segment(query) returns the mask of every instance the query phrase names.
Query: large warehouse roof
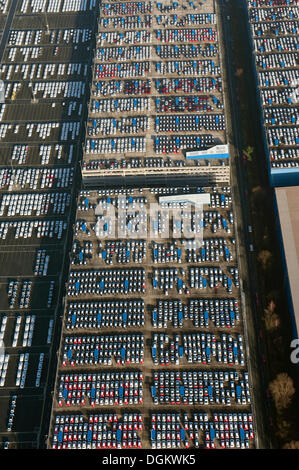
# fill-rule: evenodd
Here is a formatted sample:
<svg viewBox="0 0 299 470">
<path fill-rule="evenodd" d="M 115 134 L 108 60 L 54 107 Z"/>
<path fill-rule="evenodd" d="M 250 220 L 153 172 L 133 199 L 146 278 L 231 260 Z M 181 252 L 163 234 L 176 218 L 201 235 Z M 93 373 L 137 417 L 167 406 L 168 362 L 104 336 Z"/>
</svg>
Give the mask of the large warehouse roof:
<svg viewBox="0 0 299 470">
<path fill-rule="evenodd" d="M 299 332 L 299 291 L 298 287 L 299 271 L 299 265 L 298 261 L 299 257 L 299 186 L 295 187 L 283 187 L 275 189 L 278 211 L 283 245 L 286 263 L 286 267 L 288 276 L 292 303 L 293 304 L 294 318 L 296 324 L 297 332 Z"/>
</svg>

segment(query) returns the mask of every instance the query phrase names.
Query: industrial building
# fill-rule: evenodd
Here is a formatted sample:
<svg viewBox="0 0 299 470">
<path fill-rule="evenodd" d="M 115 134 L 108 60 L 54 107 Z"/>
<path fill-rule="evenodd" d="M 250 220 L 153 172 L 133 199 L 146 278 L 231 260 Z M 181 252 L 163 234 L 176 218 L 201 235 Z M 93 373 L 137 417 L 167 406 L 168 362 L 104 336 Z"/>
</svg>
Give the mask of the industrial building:
<svg viewBox="0 0 299 470">
<path fill-rule="evenodd" d="M 197 2 L 107 2 L 101 3 L 82 165 L 83 188 L 78 198 L 58 360 L 47 446 L 52 449 L 122 449 L 255 448 L 258 441 L 251 382 L 247 340 L 244 327 L 246 313 L 238 263 L 238 241 L 235 229 L 234 202 L 230 187 L 230 147 L 227 139 L 218 22 L 220 16 L 217 2 L 209 0 Z"/>
</svg>

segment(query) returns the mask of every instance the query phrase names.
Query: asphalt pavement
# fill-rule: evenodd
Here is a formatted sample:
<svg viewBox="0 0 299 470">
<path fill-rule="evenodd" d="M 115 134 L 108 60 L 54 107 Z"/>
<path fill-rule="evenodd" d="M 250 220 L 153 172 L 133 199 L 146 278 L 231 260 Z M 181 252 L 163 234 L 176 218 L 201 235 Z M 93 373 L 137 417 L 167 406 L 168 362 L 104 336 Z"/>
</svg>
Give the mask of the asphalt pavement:
<svg viewBox="0 0 299 470">
<path fill-rule="evenodd" d="M 18 0 L 12 0 L 12 1 L 7 17 L 2 36 L 0 44 L 0 61 L 1 63 L 3 57 L 6 44 L 10 31 L 10 29 L 14 16 L 18 2 Z"/>
</svg>

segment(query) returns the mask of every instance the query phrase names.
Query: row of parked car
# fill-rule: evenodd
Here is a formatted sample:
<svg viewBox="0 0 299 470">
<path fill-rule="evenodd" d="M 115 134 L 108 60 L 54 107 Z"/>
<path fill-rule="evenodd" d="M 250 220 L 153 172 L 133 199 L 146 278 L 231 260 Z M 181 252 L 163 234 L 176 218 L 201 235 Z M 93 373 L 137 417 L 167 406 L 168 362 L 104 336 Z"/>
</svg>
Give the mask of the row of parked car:
<svg viewBox="0 0 299 470">
<path fill-rule="evenodd" d="M 247 372 L 241 375 L 237 372 L 209 371 L 191 371 L 181 370 L 176 372 L 172 371 L 168 372 L 154 372 L 154 375 L 151 390 L 151 395 L 155 404 L 186 405 L 204 405 L 208 406 L 213 405 L 242 405 L 246 406 L 251 403 L 251 398 Z"/>
<path fill-rule="evenodd" d="M 297 88 L 298 44 L 296 40 L 298 25 L 296 20 L 299 13 L 298 5 L 293 0 L 277 2 L 268 0 L 261 2 L 248 0 L 249 14 L 260 89 L 261 101 L 263 108 L 265 131 L 268 140 L 270 163 L 272 169 L 279 168 L 295 168 L 299 165 L 293 160 L 298 158 L 298 151 L 299 140 L 297 130 L 298 118 L 297 107 Z"/>
<path fill-rule="evenodd" d="M 141 2 L 135 2 L 123 3 L 119 2 L 115 3 L 106 3 L 102 4 L 101 12 L 105 16 L 129 15 L 133 15 L 137 13 L 141 14 L 152 13 L 152 2 L 148 1 L 143 1 Z"/>
<path fill-rule="evenodd" d="M 286 21 L 275 21 L 271 22 L 269 21 L 264 22 L 252 23 L 252 30 L 255 36 L 260 37 L 267 36 L 274 32 L 275 36 L 291 34 L 296 34 L 296 26 L 292 22 Z"/>
<path fill-rule="evenodd" d="M 93 126 L 88 127 L 88 135 L 96 135 L 100 134 L 105 136 L 113 134 L 115 135 L 118 133 L 123 134 L 127 134 L 146 133 L 149 128 L 149 118 L 146 116 L 138 116 L 134 117 L 128 116 L 120 119 L 106 118 L 90 119 L 89 123 Z"/>
<path fill-rule="evenodd" d="M 17 300 L 18 296 L 19 286 L 21 289 L 19 297 L 19 308 L 28 308 L 30 300 L 32 287 L 32 281 L 26 281 L 28 280 L 21 281 L 17 281 L 11 280 L 8 284 L 7 292 L 9 303 L 9 308 L 13 309 Z"/>
<path fill-rule="evenodd" d="M 141 263 L 145 261 L 146 255 L 146 241 L 142 240 L 131 240 L 129 241 L 118 240 L 114 241 L 105 241 L 105 249 L 101 248 L 98 251 L 98 257 L 103 259 L 104 262 L 111 265 L 115 263 L 119 264 L 130 263 Z"/>
<path fill-rule="evenodd" d="M 297 124 L 299 115 L 297 108 L 291 108 L 293 107 L 288 108 L 278 107 L 271 106 L 270 108 L 265 108 L 264 113 L 265 125 L 276 125 L 280 126 L 284 125 Z"/>
<path fill-rule="evenodd" d="M 35 325 L 36 315 L 26 315 L 24 329 L 22 345 L 22 347 L 31 347 L 32 343 L 32 341 Z"/>
<path fill-rule="evenodd" d="M 123 158 L 119 160 L 113 159 L 108 159 L 100 158 L 96 160 L 83 161 L 82 166 L 84 170 L 106 169 L 129 168 L 159 168 L 177 166 L 186 166 L 186 160 L 173 160 L 169 157 L 165 158 L 159 157 L 138 158 Z"/>
<path fill-rule="evenodd" d="M 21 315 L 19 315 L 16 317 L 16 321 L 15 326 L 13 339 L 12 343 L 12 347 L 16 347 L 18 343 L 19 333 L 20 335 L 20 329 L 22 321 L 22 319 Z"/>
<path fill-rule="evenodd" d="M 177 334 L 172 337 L 165 333 L 154 333 L 152 343 L 152 358 L 155 365 L 169 365 L 174 364 L 178 365 L 182 362 L 207 364 L 216 363 L 223 363 L 230 366 L 245 365 L 245 357 L 243 343 L 243 336 L 238 334 L 236 338 L 230 334 L 222 333 L 218 340 L 215 334 L 203 333 L 182 334 L 181 336 Z"/>
<path fill-rule="evenodd" d="M 299 157 L 299 149 L 293 148 L 289 148 L 283 149 L 271 149 L 269 153 L 272 165 L 273 167 L 275 166 L 275 162 L 273 162 L 273 160 L 277 161 L 284 160 L 291 160 L 298 159 Z M 295 161 L 291 162 L 297 165 L 299 162 Z"/>
<path fill-rule="evenodd" d="M 90 42 L 92 35 L 92 30 L 89 28 L 67 28 L 63 30 L 61 29 L 52 29 L 50 33 L 49 39 L 44 37 L 46 33 L 45 30 L 40 29 L 32 30 L 11 30 L 9 34 L 8 41 L 8 46 L 21 46 L 38 45 L 42 42 L 48 42 L 51 44 L 79 44 L 87 42 Z"/>
<path fill-rule="evenodd" d="M 199 134 L 201 135 L 195 134 L 181 135 L 171 135 L 153 136 L 154 142 L 154 149 L 156 154 L 178 153 L 182 150 L 187 149 L 204 149 L 208 146 L 211 146 L 215 144 L 215 139 L 213 135 Z"/>
<path fill-rule="evenodd" d="M 86 265 L 92 258 L 93 250 L 91 241 L 83 241 L 82 245 L 80 242 L 75 240 L 73 243 L 71 258 L 71 264 L 82 265 Z"/>
<path fill-rule="evenodd" d="M 156 37 L 161 43 L 176 42 L 181 42 L 179 43 L 188 42 L 217 42 L 217 31 L 211 27 L 212 28 L 196 28 L 188 29 L 190 28 L 176 29 L 171 29 L 167 28 L 163 29 L 156 29 L 155 32 Z"/>
<path fill-rule="evenodd" d="M 256 50 L 262 52 L 266 52 L 266 53 L 275 51 L 280 52 L 285 51 L 283 52 L 298 51 L 298 43 L 295 37 L 291 36 L 282 36 L 277 38 L 271 38 L 267 37 L 262 39 L 254 39 L 254 45 Z"/>
<path fill-rule="evenodd" d="M 37 0 L 31 1 L 27 0 L 23 0 L 20 9 L 21 13 L 25 14 L 40 13 L 55 13 L 88 11 L 92 11 L 95 7 L 96 3 L 95 0 L 63 0 L 63 2 L 60 0 L 54 0 L 51 2 L 47 2 L 47 0 Z"/>
<path fill-rule="evenodd" d="M 8 12 L 9 0 L 5 0 L 1 3 L 0 8 L 0 10 L 3 15 L 4 15 Z"/>
<path fill-rule="evenodd" d="M 194 92 L 209 93 L 217 91 L 221 93 L 222 91 L 222 82 L 220 77 L 216 78 L 206 77 L 200 77 L 198 78 L 164 78 L 160 80 L 156 79 L 154 81 L 156 90 L 161 94 L 177 93 L 184 92 L 192 93 Z"/>
<path fill-rule="evenodd" d="M 15 186 L 21 189 L 53 189 L 66 189 L 71 187 L 73 181 L 74 169 L 65 167 L 61 168 L 12 168 L 4 168 L 0 169 L 0 189 L 5 189 L 10 190 Z"/>
<path fill-rule="evenodd" d="M 25 386 L 25 384 L 27 373 L 29 361 L 29 353 L 21 353 L 19 356 L 19 360 L 17 370 L 16 379 L 15 383 L 16 387 L 19 387 L 23 389 Z"/>
<path fill-rule="evenodd" d="M 180 112 L 184 111 L 191 112 L 209 112 L 215 110 L 210 102 L 209 96 L 198 96 L 190 95 L 188 96 L 175 96 L 156 98 L 155 103 L 156 112 L 166 113 L 171 112 Z M 184 131 L 192 130 L 196 130 L 198 126 L 194 126 L 194 128 L 188 129 L 187 121 L 187 117 L 183 118 L 182 125 Z M 165 130 L 169 131 L 177 131 L 175 123 L 174 122 L 174 126 Z M 163 118 L 167 120 L 168 116 L 162 116 L 157 118 L 163 122 Z M 181 116 L 175 116 L 179 119 Z"/>
<path fill-rule="evenodd" d="M 218 55 L 218 50 L 217 46 L 211 44 L 207 44 L 204 46 L 200 44 L 195 45 L 183 44 L 178 45 L 168 45 L 156 46 L 155 49 L 156 54 L 162 59 L 177 58 L 185 58 L 210 57 L 214 57 Z"/>
<path fill-rule="evenodd" d="M 70 272 L 67 291 L 68 296 L 78 296 L 94 294 L 101 295 L 139 293 L 145 293 L 145 273 L 144 269 L 129 269 L 125 270 L 121 269 L 112 269 L 110 270 L 95 270 L 73 271 Z"/>
<path fill-rule="evenodd" d="M 69 407 L 81 405 L 82 406 L 102 406 L 141 405 L 143 401 L 143 375 L 141 372 L 129 371 L 123 371 L 119 372 L 102 372 L 99 374 L 62 374 L 59 379 L 58 390 L 58 405 L 61 406 L 65 405 Z"/>
<path fill-rule="evenodd" d="M 52 449 L 104 449 L 141 448 L 142 446 L 140 435 L 143 428 L 143 419 L 141 413 L 123 413 L 119 415 L 115 413 L 90 414 L 86 415 L 76 413 L 75 415 L 56 414 L 54 418 L 54 424 L 52 440 Z"/>
<path fill-rule="evenodd" d="M 103 46 L 107 44 L 110 45 L 120 45 L 122 44 L 127 45 L 143 43 L 144 44 L 152 42 L 152 32 L 145 30 L 139 30 L 137 31 L 126 31 L 122 32 L 116 31 L 107 31 L 109 32 L 100 31 L 97 36 L 97 46 Z"/>
<path fill-rule="evenodd" d="M 222 448 L 250 448 L 250 441 L 254 439 L 253 417 L 251 413 L 215 413 L 211 417 L 206 413 L 193 413 L 190 418 L 188 413 L 158 413 L 152 414 L 151 418 L 150 437 L 152 448 L 156 449 L 167 448 L 189 448 L 191 443 L 195 448 L 202 447 L 207 449 L 211 449 L 215 448 L 215 441 Z"/>
<path fill-rule="evenodd" d="M 73 336 L 66 336 L 64 340 L 62 359 L 62 366 L 91 365 L 91 366 L 99 364 L 106 365 L 112 365 L 113 362 L 118 365 L 131 364 L 143 364 L 144 356 L 144 336 L 141 334 L 125 334 L 127 335 Z"/>
<path fill-rule="evenodd" d="M 9 360 L 10 356 L 8 353 L 5 353 L 1 362 L 0 363 L 0 387 L 4 387 L 5 385 L 6 378 L 8 367 Z"/>
<path fill-rule="evenodd" d="M 234 248 L 230 247 L 229 248 L 230 242 L 227 238 L 213 238 L 204 238 L 202 247 L 198 247 L 197 244 L 190 240 L 187 241 L 187 248 L 186 259 L 189 264 L 193 262 L 197 263 L 210 262 L 219 262 L 222 260 L 228 263 L 234 259 Z"/>
<path fill-rule="evenodd" d="M 297 67 L 297 59 L 298 55 L 294 53 L 280 53 L 272 54 L 274 53 L 266 55 L 256 55 L 256 60 L 257 66 L 263 69 L 274 69 L 293 68 Z"/>
<path fill-rule="evenodd" d="M 284 105 L 287 103 L 291 104 L 293 102 L 292 95 L 294 91 L 294 89 L 290 87 L 282 87 L 284 88 L 279 88 L 261 89 L 261 93 L 262 101 L 263 106 L 272 105 L 276 106 L 279 105 Z"/>
<path fill-rule="evenodd" d="M 112 28 L 117 30 L 121 29 L 123 30 L 132 29 L 132 30 L 145 28 L 152 27 L 152 15 L 146 14 L 140 15 L 118 16 L 103 17 L 105 16 L 100 15 L 99 22 L 99 27 L 105 29 Z"/>
<path fill-rule="evenodd" d="M 296 69 L 282 70 L 284 69 L 277 69 L 277 70 L 261 72 L 258 75 L 260 86 L 268 88 L 286 86 L 291 86 L 296 83 L 297 75 Z"/>
<path fill-rule="evenodd" d="M 215 64 L 215 60 L 216 59 L 212 60 L 185 60 L 175 61 L 171 60 L 163 62 L 155 62 L 155 72 L 162 75 L 171 75 L 173 74 L 177 76 L 184 75 L 201 76 L 220 76 L 221 74 L 220 66 Z"/>
<path fill-rule="evenodd" d="M 76 98 L 81 99 L 85 92 L 85 83 L 81 80 L 76 81 L 58 81 L 52 82 L 48 81 L 38 82 L 34 82 L 32 89 L 32 94 L 38 98 L 45 98 L 43 99 L 60 97 L 63 98 Z"/>
<path fill-rule="evenodd" d="M 86 330 L 112 328 L 143 327 L 145 322 L 145 309 L 144 300 L 114 300 L 98 301 L 94 300 L 85 302 L 70 302 L 67 306 L 65 317 L 65 325 L 67 330 Z"/>
<path fill-rule="evenodd" d="M 150 46 L 142 45 L 134 46 L 136 45 L 132 46 L 104 47 L 97 48 L 95 53 L 95 57 L 101 61 L 109 61 L 113 60 L 121 62 L 122 61 L 132 61 L 134 60 L 139 62 L 144 60 L 151 59 L 151 52 L 152 50 Z"/>
<path fill-rule="evenodd" d="M 88 69 L 88 65 L 83 63 L 69 62 L 46 62 L 44 63 L 36 63 L 10 64 L 2 64 L 0 67 L 0 77 L 4 80 L 30 80 L 50 80 L 56 77 L 59 79 L 67 79 L 71 77 L 78 78 L 87 77 Z"/>
<path fill-rule="evenodd" d="M 0 343 L 2 346 L 2 344 L 6 330 L 7 324 L 7 315 L 3 315 L 5 314 L 1 315 L 0 335 Z"/>
<path fill-rule="evenodd" d="M 95 89 L 92 92 L 94 96 L 108 96 L 121 94 L 128 95 L 134 95 L 151 94 L 151 80 L 144 80 L 138 79 L 134 80 L 127 79 L 129 80 L 111 80 L 107 81 L 103 80 L 99 80 L 94 82 Z"/>
<path fill-rule="evenodd" d="M 34 275 L 37 276 L 47 276 L 50 260 L 51 258 L 49 254 L 47 254 L 46 249 L 40 249 L 36 251 L 36 256 L 34 270 Z"/>
<path fill-rule="evenodd" d="M 43 216 L 52 214 L 61 215 L 65 214 L 70 204 L 70 194 L 65 192 L 57 192 L 47 193 L 43 192 L 38 194 L 31 193 L 5 194 L 2 196 L 0 204 L 0 217 L 5 216 L 9 217 L 22 216 Z"/>
<path fill-rule="evenodd" d="M 254 432 L 252 414 L 243 412 L 221 413 L 214 412 L 211 417 L 206 413 L 194 413 L 190 416 L 186 413 L 152 413 L 151 418 L 151 423 L 149 431 L 149 435 L 152 448 L 178 448 L 183 447 L 188 448 L 192 442 L 195 447 L 215 448 L 215 441 L 223 448 L 250 448 L 250 440 L 254 440 Z M 143 424 L 142 415 L 138 413 L 126 413 L 120 416 L 110 413 L 96 414 L 85 417 L 81 414 L 71 415 L 56 415 L 52 440 L 52 449 L 83 449 L 90 448 L 94 449 L 107 448 L 136 448 L 142 446 L 139 432 L 143 431 Z"/>
<path fill-rule="evenodd" d="M 39 140 L 41 139 L 45 140 L 47 138 L 51 136 L 53 130 L 55 133 L 55 129 L 59 129 L 63 126 L 58 122 L 45 122 L 47 123 L 41 122 L 35 123 L 33 122 L 26 124 L 27 137 L 31 138 L 33 134 L 33 133 L 38 135 Z M 14 130 L 14 133 L 18 133 L 22 128 L 22 127 L 17 125 Z M 67 123 L 68 125 L 73 123 Z"/>
<path fill-rule="evenodd" d="M 27 46 L 32 44 L 34 45 L 38 45 L 42 42 L 41 41 L 43 31 L 40 29 L 33 31 L 27 30 L 29 31 L 21 30 L 11 30 L 9 33 L 8 42 L 8 46 L 20 46 L 25 45 Z"/>
<path fill-rule="evenodd" d="M 270 146 L 279 147 L 281 145 L 293 147 L 297 147 L 299 144 L 299 137 L 298 126 L 295 125 L 294 127 L 268 127 L 267 131 L 269 144 Z"/>
<path fill-rule="evenodd" d="M 85 153 L 93 153 L 106 154 L 110 155 L 112 153 L 125 153 L 129 152 L 144 153 L 146 150 L 146 141 L 145 136 L 143 137 L 133 136 L 135 137 L 124 137 L 88 139 L 86 140 L 85 149 Z"/>
<path fill-rule="evenodd" d="M 163 291 L 164 295 L 168 295 L 169 291 L 176 290 L 180 294 L 184 293 L 188 295 L 190 294 L 190 289 L 217 289 L 221 288 L 226 289 L 230 295 L 232 292 L 233 286 L 239 288 L 239 276 L 237 268 L 228 268 L 226 273 L 219 267 L 207 267 L 203 268 L 193 267 L 189 267 L 189 278 L 186 280 L 184 269 L 179 273 L 177 268 L 161 269 L 155 269 L 153 273 L 152 284 L 154 289 L 158 289 Z"/>
<path fill-rule="evenodd" d="M 178 14 L 159 15 L 155 15 L 155 19 L 157 24 L 159 25 L 163 24 L 165 26 L 172 26 L 181 27 L 199 25 L 208 25 L 212 24 L 212 25 L 216 24 L 216 13 L 189 13 L 185 14 L 176 15 Z"/>
<path fill-rule="evenodd" d="M 15 416 L 17 397 L 17 395 L 12 395 L 10 402 L 9 414 L 8 419 L 7 426 L 7 430 L 8 432 L 12 431 Z"/>
<path fill-rule="evenodd" d="M 92 38 L 92 29 L 88 28 L 83 28 L 77 27 L 79 28 L 52 29 L 51 29 L 49 41 L 50 44 L 78 44 L 89 43 Z"/>
<path fill-rule="evenodd" d="M 207 130 L 216 132 L 225 130 L 225 119 L 223 114 L 204 114 L 202 115 L 189 115 L 161 116 L 155 118 L 155 132 L 184 132 Z M 197 108 L 198 104 L 191 105 L 187 104 L 188 111 L 195 111 L 193 107 Z M 202 108 L 209 107 L 209 105 L 206 100 L 206 102 L 200 103 L 199 106 L 202 112 Z M 177 104 L 180 108 L 182 104 L 181 102 Z"/>
<path fill-rule="evenodd" d="M 206 328 L 213 326 L 217 328 L 234 328 L 240 319 L 240 313 L 237 299 L 228 298 L 224 299 L 219 298 L 207 299 L 191 299 L 186 305 L 180 300 L 159 300 L 156 307 L 152 308 L 152 323 L 154 328 L 165 329 L 171 325 L 173 328 L 182 328 L 189 324 L 195 327 Z"/>
<path fill-rule="evenodd" d="M 9 234 L 11 237 L 10 229 L 14 229 L 14 238 L 16 239 L 23 238 L 28 239 L 34 236 L 38 238 L 55 238 L 60 241 L 64 236 L 67 225 L 65 221 L 61 220 L 29 220 L 25 221 L 18 220 L 20 221 L 8 222 L 0 222 L 0 239 L 5 240 Z"/>
<path fill-rule="evenodd" d="M 288 21 L 296 19 L 298 16 L 298 7 L 295 2 L 297 0 L 289 0 L 294 3 L 287 4 L 286 2 L 283 6 L 278 4 L 274 5 L 274 3 L 270 4 L 271 0 L 266 0 L 264 4 L 260 4 L 256 2 L 256 4 L 252 4 L 251 0 L 247 0 L 249 4 L 250 8 L 249 12 L 250 16 L 250 20 L 257 23 L 266 21 L 270 22 L 283 21 Z"/>
<path fill-rule="evenodd" d="M 151 63 L 148 61 L 131 61 L 133 62 L 117 63 L 96 64 L 95 69 L 95 74 L 96 78 L 123 78 L 138 77 L 143 76 L 151 70 Z"/>
<path fill-rule="evenodd" d="M 123 112 L 141 112 L 146 110 L 150 110 L 150 102 L 149 98 L 144 98 L 128 98 L 110 99 L 92 100 L 91 106 L 91 110 L 92 114 L 100 113 Z"/>
<path fill-rule="evenodd" d="M 36 60 L 41 60 L 44 55 L 45 57 L 47 53 L 45 48 L 43 47 L 30 46 L 28 47 L 22 47 L 18 48 L 14 46 L 10 48 L 7 57 L 10 62 L 15 62 L 20 58 L 17 56 L 21 56 L 21 61 L 26 63 L 27 61 L 32 62 Z"/>
<path fill-rule="evenodd" d="M 190 279 L 190 286 L 192 289 L 213 288 L 217 289 L 221 287 L 221 286 L 227 289 L 228 293 L 231 293 L 233 284 L 238 288 L 239 286 L 239 277 L 238 268 L 228 267 L 226 272 L 228 273 L 226 275 L 221 267 L 189 267 Z"/>
<path fill-rule="evenodd" d="M 4 64 L 0 67 L 0 77 L 4 80 L 51 80 L 55 76 L 59 80 L 65 80 L 71 78 L 78 79 L 87 76 L 88 68 L 86 64 L 76 63 L 75 62 L 69 63 L 53 62 L 55 63 L 25 64 L 20 65 Z"/>
</svg>

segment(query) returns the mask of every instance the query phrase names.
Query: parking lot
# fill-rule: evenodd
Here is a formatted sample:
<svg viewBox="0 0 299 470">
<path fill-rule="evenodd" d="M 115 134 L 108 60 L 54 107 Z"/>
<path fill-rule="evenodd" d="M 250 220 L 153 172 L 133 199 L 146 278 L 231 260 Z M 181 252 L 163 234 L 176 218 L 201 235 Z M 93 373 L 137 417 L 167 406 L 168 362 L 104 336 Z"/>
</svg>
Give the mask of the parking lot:
<svg viewBox="0 0 299 470">
<path fill-rule="evenodd" d="M 93 34 L 97 11 L 95 1 L 72 2 L 67 0 L 57 2 L 21 0 L 17 2 L 5 1 L 1 3 L 0 36 L 2 54 L 0 68 L 0 79 L 4 81 L 5 89 L 4 100 L 0 107 L 0 144 L 1 154 L 0 177 L 0 306 L 1 339 L 4 343 L 5 353 L 0 369 L 0 395 L 1 405 L 0 428 L 0 446 L 7 448 L 37 447 L 44 443 L 45 423 L 49 419 L 45 412 L 44 391 L 49 398 L 48 382 L 54 379 L 49 373 L 53 368 L 52 350 L 55 354 L 55 331 L 61 308 L 62 283 L 75 178 L 76 167 L 80 153 L 90 76 L 90 64 L 94 45 Z"/>
<path fill-rule="evenodd" d="M 86 141 L 84 150 L 83 177 L 106 174 L 106 170 L 118 171 L 128 169 L 148 168 L 161 168 L 161 173 L 167 168 L 174 166 L 192 167 L 196 173 L 198 166 L 207 165 L 206 160 L 187 160 L 185 154 L 189 150 L 204 150 L 214 145 L 226 143 L 226 129 L 223 111 L 222 78 L 220 66 L 216 17 L 212 1 L 200 2 L 161 2 L 106 3 L 101 6 L 94 63 Z M 213 159 L 212 166 L 221 166 L 221 159 Z M 118 121 L 119 112 L 123 122 Z"/>
<path fill-rule="evenodd" d="M 296 172 L 299 164 L 298 160 L 299 156 L 298 115 L 297 105 L 298 99 L 298 20 L 299 9 L 296 1 L 288 1 L 282 0 L 277 2 L 248 0 L 249 14 L 253 48 L 255 53 L 259 91 L 263 113 L 265 130 L 271 169 L 273 175 L 277 172 L 283 176 L 283 168 Z"/>
<path fill-rule="evenodd" d="M 206 150 L 213 146 L 227 143 L 219 41 L 213 2 L 107 2 L 98 6 L 94 0 L 17 0 L 4 0 L 0 23 L 0 78 L 5 84 L 5 98 L 0 108 L 0 334 L 5 350 L 0 366 L 0 447 L 97 448 L 172 448 L 255 447 L 255 432 L 251 406 L 252 393 L 248 371 L 248 358 L 241 303 L 233 202 L 227 178 L 219 187 L 170 187 L 82 190 L 77 201 L 76 220 L 72 228 L 72 208 L 77 186 L 76 175 L 82 153 L 83 180 L 89 173 L 133 169 L 140 174 L 146 170 L 185 166 L 193 169 L 210 167 L 229 168 L 226 158 L 186 159 L 186 152 Z M 185 215 L 189 199 L 204 201 L 203 216 L 199 218 L 194 208 Z M 185 234 L 191 231 L 198 235 L 203 231 L 204 243 L 199 246 Z M 117 223 L 111 213 L 106 219 L 104 213 L 108 208 L 115 211 Z M 154 218 L 148 221 L 148 210 L 154 204 Z M 277 111 L 276 119 L 293 119 Z M 58 354 L 58 330 L 62 322 L 62 332 Z M 294 50 L 283 59 L 294 61 Z M 69 263 L 68 280 L 64 286 Z"/>
<path fill-rule="evenodd" d="M 236 413 L 251 414 L 251 389 L 248 371 L 246 339 L 243 330 L 243 313 L 240 299 L 238 265 L 236 253 L 232 199 L 229 187 L 200 188 L 177 187 L 148 189 L 117 189 L 83 190 L 79 193 L 63 324 L 48 446 L 52 448 L 120 448 L 141 446 L 145 448 L 222 447 L 254 447 L 254 425 L 245 429 L 242 416 L 240 425 L 238 415 L 234 428 L 214 428 L 217 433 L 211 439 L 205 434 L 192 434 L 184 424 L 186 435 L 184 439 L 172 437 L 172 429 L 165 428 L 154 436 L 150 417 L 172 406 L 177 414 L 183 405 L 192 416 L 194 408 L 200 406 L 203 413 L 226 413 L 228 423 Z M 62 419 L 75 420 L 95 409 L 95 413 L 124 413 L 124 407 L 142 415 L 144 424 L 140 437 L 140 443 L 127 443 L 121 434 L 104 434 L 101 429 L 89 427 L 79 432 L 79 428 L 58 426 Z M 180 221 L 178 216 L 186 211 L 188 200 L 205 200 L 201 216 L 192 211 Z M 196 238 L 185 238 L 189 220 L 195 233 L 203 229 L 203 243 L 199 245 Z M 150 219 L 150 207 L 155 210 Z"/>
</svg>

